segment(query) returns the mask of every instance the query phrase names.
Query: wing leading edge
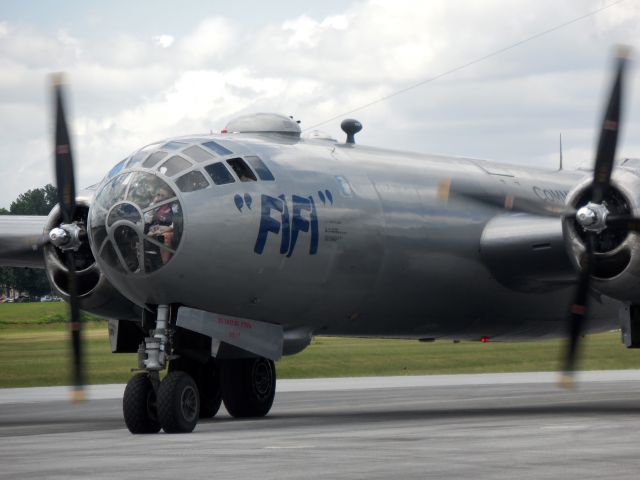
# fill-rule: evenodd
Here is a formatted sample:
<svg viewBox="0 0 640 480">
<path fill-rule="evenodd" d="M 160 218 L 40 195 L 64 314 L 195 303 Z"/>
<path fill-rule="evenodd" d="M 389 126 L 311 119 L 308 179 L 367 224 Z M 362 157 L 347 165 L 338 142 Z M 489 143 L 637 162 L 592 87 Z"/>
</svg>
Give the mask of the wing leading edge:
<svg viewBox="0 0 640 480">
<path fill-rule="evenodd" d="M 40 268 L 44 269 L 45 265 L 43 253 L 43 233 L 47 220 L 47 216 L 21 216 L 7 215 L 5 216 L 0 216 L 0 266 Z"/>
</svg>

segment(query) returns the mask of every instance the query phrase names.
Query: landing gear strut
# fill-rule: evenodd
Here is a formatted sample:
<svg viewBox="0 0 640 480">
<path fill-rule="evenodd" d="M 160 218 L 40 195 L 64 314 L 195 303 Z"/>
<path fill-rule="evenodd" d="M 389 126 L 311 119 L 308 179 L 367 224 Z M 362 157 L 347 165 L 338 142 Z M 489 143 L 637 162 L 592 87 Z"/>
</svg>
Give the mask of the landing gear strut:
<svg viewBox="0 0 640 480">
<path fill-rule="evenodd" d="M 151 336 L 146 338 L 139 350 L 139 368 L 146 370 L 146 373 L 140 373 L 131 378 L 127 385 L 123 399 L 123 410 L 126 424 L 131 433 L 157 433 L 161 428 L 168 433 L 187 433 L 194 429 L 199 417 L 200 403 L 200 395 L 195 381 L 189 373 L 180 370 L 170 371 L 161 382 L 159 372 L 165 368 L 170 357 L 169 312 L 168 305 L 159 305 L 157 309 L 156 327 Z"/>
<path fill-rule="evenodd" d="M 170 326 L 168 305 L 158 305 L 156 327 L 139 347 L 139 368 L 146 371 L 135 375 L 128 382 L 123 399 L 123 412 L 127 427 L 133 434 L 156 433 L 162 428 L 166 433 L 185 433 L 193 431 L 199 418 L 209 418 L 215 416 L 222 402 L 231 416 L 238 418 L 265 416 L 271 408 L 275 396 L 276 374 L 274 361 L 260 357 L 234 359 L 219 359 L 209 358 L 204 364 L 187 357 L 171 356 L 176 333 Z M 161 382 L 159 372 L 168 366 L 168 373 Z"/>
</svg>

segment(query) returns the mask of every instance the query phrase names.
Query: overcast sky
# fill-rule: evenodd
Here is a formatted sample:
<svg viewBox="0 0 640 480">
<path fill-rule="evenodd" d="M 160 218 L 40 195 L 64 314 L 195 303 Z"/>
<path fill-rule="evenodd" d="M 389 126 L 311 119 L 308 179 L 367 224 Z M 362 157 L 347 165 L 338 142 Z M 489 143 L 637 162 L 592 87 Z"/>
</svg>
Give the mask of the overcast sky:
<svg viewBox="0 0 640 480">
<path fill-rule="evenodd" d="M 46 74 L 57 71 L 67 71 L 78 184 L 86 186 L 99 180 L 113 164 L 141 146 L 166 137 L 220 130 L 233 115 L 273 110 L 301 119 L 303 129 L 478 59 L 615 2 L 596 0 L 450 0 L 222 2 L 216 1 L 39 1 L 23 2 L 0 0 L 0 206 L 8 207 L 18 194 L 53 181 L 50 100 Z M 558 134 L 563 134 L 565 164 L 570 168 L 592 160 L 603 104 L 611 73 L 613 45 L 622 42 L 636 47 L 636 57 L 640 57 L 640 1 L 626 0 L 603 11 L 348 116 L 359 119 L 365 127 L 357 138 L 359 143 L 405 150 L 486 158 L 505 162 L 554 167 L 558 160 Z M 631 69 L 620 157 L 640 156 L 640 77 Z M 342 140 L 340 119 L 317 127 Z"/>
</svg>

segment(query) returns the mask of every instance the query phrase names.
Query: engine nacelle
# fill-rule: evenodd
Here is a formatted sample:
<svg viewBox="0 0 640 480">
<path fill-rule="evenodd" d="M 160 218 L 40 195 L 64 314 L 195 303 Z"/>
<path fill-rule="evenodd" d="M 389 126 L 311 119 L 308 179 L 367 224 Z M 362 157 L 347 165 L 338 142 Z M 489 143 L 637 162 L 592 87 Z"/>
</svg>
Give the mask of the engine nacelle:
<svg viewBox="0 0 640 480">
<path fill-rule="evenodd" d="M 80 300 L 80 308 L 84 310 L 106 318 L 124 320 L 141 320 L 141 308 L 126 298 L 114 288 L 97 266 L 89 245 L 85 242 L 75 254 L 77 278 L 77 289 Z M 69 297 L 68 288 L 68 269 L 66 265 L 65 253 L 50 243 L 44 246 L 44 256 L 47 274 L 52 287 L 58 295 L 68 301 Z M 77 199 L 77 206 L 74 220 L 86 224 L 92 195 L 84 196 L 80 195 Z M 48 216 L 45 233 L 58 226 L 62 223 L 62 217 L 60 209 L 57 205 Z"/>
<path fill-rule="evenodd" d="M 628 229 L 626 225 L 611 226 L 596 234 L 595 257 L 592 273 L 593 278 L 592 287 L 606 295 L 619 300 L 640 303 L 640 235 Z M 603 200 L 610 215 L 621 215 L 632 214 L 640 217 L 640 178 L 635 170 L 631 170 L 623 168 L 615 169 L 611 181 L 611 187 Z M 572 262 L 580 270 L 586 251 L 585 245 L 586 233 L 574 218 L 563 220 L 563 233 Z M 577 209 L 587 204 L 589 198 L 591 180 L 589 177 L 572 190 L 567 197 L 567 203 Z"/>
</svg>

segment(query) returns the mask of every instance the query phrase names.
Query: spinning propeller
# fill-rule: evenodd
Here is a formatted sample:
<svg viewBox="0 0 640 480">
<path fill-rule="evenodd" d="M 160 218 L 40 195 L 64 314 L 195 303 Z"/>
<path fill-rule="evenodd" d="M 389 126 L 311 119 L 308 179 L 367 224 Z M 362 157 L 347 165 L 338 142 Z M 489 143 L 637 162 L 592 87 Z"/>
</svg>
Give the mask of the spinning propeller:
<svg viewBox="0 0 640 480">
<path fill-rule="evenodd" d="M 630 231 L 640 231 L 640 218 L 625 214 L 611 214 L 605 199 L 611 185 L 611 177 L 615 157 L 621 114 L 623 80 L 630 53 L 629 47 L 619 47 L 614 79 L 600 132 L 592 181 L 587 190 L 587 204 L 576 210 L 568 205 L 559 206 L 546 204 L 511 195 L 487 197 L 486 193 L 463 187 L 459 191 L 451 192 L 449 180 L 440 185 L 439 196 L 445 198 L 454 195 L 492 206 L 523 213 L 546 216 L 563 217 L 568 220 L 574 220 L 584 231 L 585 253 L 580 260 L 581 270 L 578 277 L 576 291 L 570 308 L 568 319 L 568 341 L 563 360 L 560 384 L 566 387 L 572 387 L 579 340 L 585 328 L 591 279 L 595 260 L 596 241 L 599 234 L 608 228 L 626 228 Z"/>
<path fill-rule="evenodd" d="M 73 385 L 72 400 L 77 401 L 85 400 L 84 377 L 82 359 L 81 323 L 77 290 L 76 261 L 75 254 L 84 235 L 78 225 L 73 223 L 76 206 L 76 196 L 72 152 L 65 114 L 64 105 L 63 79 L 60 73 L 52 78 L 55 113 L 55 159 L 56 181 L 59 207 L 62 215 L 63 224 L 51 231 L 49 235 L 50 242 L 64 251 L 66 263 L 68 270 L 68 287 L 70 311 L 70 323 L 73 364 Z"/>
</svg>

